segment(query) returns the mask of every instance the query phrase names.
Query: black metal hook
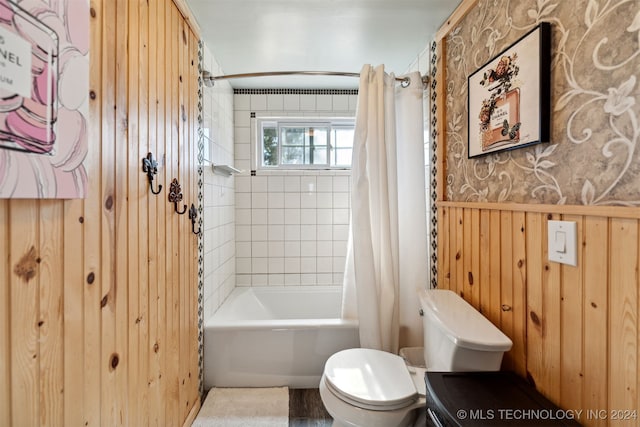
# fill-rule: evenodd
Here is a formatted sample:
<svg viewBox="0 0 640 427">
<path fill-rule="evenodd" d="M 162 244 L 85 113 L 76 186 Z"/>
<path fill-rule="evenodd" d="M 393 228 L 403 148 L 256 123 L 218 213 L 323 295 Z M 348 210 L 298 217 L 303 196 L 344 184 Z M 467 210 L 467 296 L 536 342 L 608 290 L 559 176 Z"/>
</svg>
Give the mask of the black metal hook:
<svg viewBox="0 0 640 427">
<path fill-rule="evenodd" d="M 201 233 L 201 229 L 199 229 L 196 233 L 195 229 L 195 225 L 197 218 L 197 210 L 194 204 L 192 203 L 190 208 L 189 211 L 189 219 L 191 220 L 192 224 L 192 230 L 193 234 L 199 235 Z"/>
<path fill-rule="evenodd" d="M 182 211 L 178 211 L 177 204 L 178 206 L 178 202 L 182 201 L 183 197 L 181 187 L 177 179 L 175 177 L 170 184 L 170 191 L 168 197 L 169 202 L 174 203 L 174 209 L 176 213 L 181 215 L 187 212 L 187 205 L 185 204 Z"/>
<path fill-rule="evenodd" d="M 142 171 L 146 173 L 148 178 L 149 182 L 150 189 L 153 194 L 156 195 L 160 193 L 162 189 L 162 185 L 160 183 L 158 186 L 158 190 L 154 191 L 153 187 L 153 183 L 154 175 L 158 172 L 157 168 L 158 164 L 157 162 L 153 157 L 153 153 L 149 152 L 146 158 L 142 158 Z"/>
</svg>

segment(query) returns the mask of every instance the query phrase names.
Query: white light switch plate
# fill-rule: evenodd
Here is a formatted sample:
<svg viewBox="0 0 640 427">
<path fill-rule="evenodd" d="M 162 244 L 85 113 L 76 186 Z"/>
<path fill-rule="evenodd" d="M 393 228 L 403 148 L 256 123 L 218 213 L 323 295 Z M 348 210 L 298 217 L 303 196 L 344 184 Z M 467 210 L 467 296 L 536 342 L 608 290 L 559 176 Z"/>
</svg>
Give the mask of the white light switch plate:
<svg viewBox="0 0 640 427">
<path fill-rule="evenodd" d="M 577 224 L 573 221 L 562 221 L 548 220 L 548 256 L 550 261 L 576 266 L 577 264 Z"/>
</svg>

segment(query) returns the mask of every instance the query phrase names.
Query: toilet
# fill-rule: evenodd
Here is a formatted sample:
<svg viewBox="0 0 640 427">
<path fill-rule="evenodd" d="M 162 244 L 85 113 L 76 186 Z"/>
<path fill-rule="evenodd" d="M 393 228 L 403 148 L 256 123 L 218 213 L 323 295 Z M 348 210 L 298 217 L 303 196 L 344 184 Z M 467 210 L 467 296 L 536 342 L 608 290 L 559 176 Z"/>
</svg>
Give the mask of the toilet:
<svg viewBox="0 0 640 427">
<path fill-rule="evenodd" d="M 408 366 L 403 358 L 394 354 L 373 349 L 353 348 L 334 353 L 326 362 L 319 389 L 323 404 L 334 420 L 333 427 L 401 427 L 413 425 L 415 418 L 426 405 L 424 376 L 425 370 Z M 423 315 L 424 341 L 424 358 L 427 371 L 499 371 L 503 354 L 511 348 L 512 341 L 462 298 L 451 290 L 420 290 L 419 297 Z"/>
</svg>

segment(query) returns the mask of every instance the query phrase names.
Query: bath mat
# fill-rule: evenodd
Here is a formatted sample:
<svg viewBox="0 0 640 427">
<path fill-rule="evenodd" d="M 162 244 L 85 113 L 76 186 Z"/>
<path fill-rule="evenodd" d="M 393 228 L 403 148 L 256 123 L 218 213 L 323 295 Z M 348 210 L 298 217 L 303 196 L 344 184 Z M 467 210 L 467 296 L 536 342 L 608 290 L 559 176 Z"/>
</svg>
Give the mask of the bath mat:
<svg viewBox="0 0 640 427">
<path fill-rule="evenodd" d="M 212 388 L 209 392 L 201 409 L 191 427 L 288 427 L 289 399 L 288 387 L 279 387 L 277 388 Z"/>
</svg>

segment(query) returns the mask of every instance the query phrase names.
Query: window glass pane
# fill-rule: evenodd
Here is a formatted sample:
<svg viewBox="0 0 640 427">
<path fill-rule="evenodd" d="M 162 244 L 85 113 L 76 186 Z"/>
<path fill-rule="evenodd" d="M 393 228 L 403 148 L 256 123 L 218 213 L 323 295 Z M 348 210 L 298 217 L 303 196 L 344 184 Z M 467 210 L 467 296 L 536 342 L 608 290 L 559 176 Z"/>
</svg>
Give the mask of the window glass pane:
<svg viewBox="0 0 640 427">
<path fill-rule="evenodd" d="M 295 166 L 299 168 L 306 165 L 320 167 L 350 167 L 354 130 L 353 122 L 346 119 L 339 118 L 334 121 L 330 119 L 318 119 L 314 118 L 304 119 L 269 118 L 259 120 L 260 150 L 262 154 L 261 167 L 273 168 Z"/>
<path fill-rule="evenodd" d="M 292 145 L 303 146 L 305 139 L 305 128 L 299 127 L 281 127 L 282 145 Z"/>
<path fill-rule="evenodd" d="M 350 149 L 336 149 L 335 154 L 336 155 L 335 166 L 351 166 L 352 162 L 352 149 L 348 148 Z"/>
<path fill-rule="evenodd" d="M 328 133 L 328 128 L 308 128 L 309 141 L 312 142 L 316 146 L 322 145 L 325 146 L 327 145 Z M 313 139 L 310 139 L 312 135 Z"/>
<path fill-rule="evenodd" d="M 309 164 L 324 165 L 328 164 L 327 159 L 327 151 L 326 146 L 322 147 L 316 147 L 310 152 L 314 155 L 309 159 Z"/>
<path fill-rule="evenodd" d="M 308 136 L 309 150 L 309 156 L 307 159 L 307 164 L 322 165 L 327 165 L 327 152 L 328 128 L 309 128 Z"/>
<path fill-rule="evenodd" d="M 304 152 L 302 147 L 282 146 L 282 164 L 304 164 Z"/>
<path fill-rule="evenodd" d="M 354 128 L 335 128 L 335 147 L 352 147 L 354 134 Z"/>
<path fill-rule="evenodd" d="M 278 145 L 277 130 L 274 125 L 269 125 L 265 124 L 263 127 L 263 166 L 278 166 Z"/>
<path fill-rule="evenodd" d="M 296 127 L 292 126 L 281 126 L 280 130 L 282 142 L 282 164 L 302 164 L 327 165 L 327 155 L 326 155 L 328 135 L 328 127 L 323 127 L 301 126 Z"/>
</svg>

